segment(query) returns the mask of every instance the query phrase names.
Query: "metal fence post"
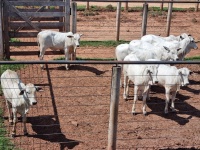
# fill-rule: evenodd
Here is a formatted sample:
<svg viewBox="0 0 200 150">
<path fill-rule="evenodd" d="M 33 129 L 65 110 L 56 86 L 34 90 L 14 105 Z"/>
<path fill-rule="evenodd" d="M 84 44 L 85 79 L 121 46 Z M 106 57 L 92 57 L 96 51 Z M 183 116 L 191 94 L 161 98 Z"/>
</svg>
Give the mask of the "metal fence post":
<svg viewBox="0 0 200 150">
<path fill-rule="evenodd" d="M 71 9 L 72 23 L 72 32 L 75 33 L 76 33 L 77 29 L 77 3 L 76 2 L 72 2 L 71 5 Z"/>
<path fill-rule="evenodd" d="M 143 14 L 142 27 L 142 32 L 141 36 L 147 35 L 146 34 L 147 20 L 148 12 L 148 5 L 149 4 L 145 3 L 143 5 Z"/>
<path fill-rule="evenodd" d="M 3 4 L 2 0 L 0 0 L 0 39 L 1 37 L 0 44 L 0 60 L 3 60 L 4 55 L 3 57 L 4 53 L 3 46 L 3 28 L 2 19 L 3 21 L 2 16 L 2 11 L 3 7 L 2 4 L 3 6 L 2 2 Z"/>
<path fill-rule="evenodd" d="M 195 6 L 195 11 L 198 12 L 199 7 L 199 3 L 196 3 Z M 196 1 L 199 2 L 199 0 Z"/>
<path fill-rule="evenodd" d="M 170 32 L 171 20 L 172 13 L 173 3 L 169 3 L 168 6 L 168 10 L 167 23 L 166 36 L 169 36 Z M 172 0 L 172 1 L 173 1 L 174 0 Z"/>
<path fill-rule="evenodd" d="M 120 91 L 120 83 L 121 71 L 121 67 L 117 66 L 116 68 L 116 66 L 112 68 L 112 79 L 111 92 L 110 109 L 110 117 L 109 121 L 108 138 L 108 150 L 115 150 L 116 148 L 117 131 L 117 127 L 118 113 L 119 95 Z"/>
<path fill-rule="evenodd" d="M 121 11 L 121 2 L 118 2 L 117 5 L 117 9 L 116 22 L 116 33 L 117 33 L 116 37 L 116 41 L 119 41 L 120 25 L 120 21 Z"/>
<path fill-rule="evenodd" d="M 69 32 L 70 30 L 70 1 L 69 0 L 65 0 L 65 32 Z"/>
</svg>

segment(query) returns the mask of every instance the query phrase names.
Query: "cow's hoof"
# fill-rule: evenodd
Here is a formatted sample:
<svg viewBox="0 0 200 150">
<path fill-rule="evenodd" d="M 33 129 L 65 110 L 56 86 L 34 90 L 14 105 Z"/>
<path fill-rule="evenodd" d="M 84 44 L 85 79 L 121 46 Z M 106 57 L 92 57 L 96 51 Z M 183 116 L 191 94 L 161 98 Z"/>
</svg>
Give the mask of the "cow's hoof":
<svg viewBox="0 0 200 150">
<path fill-rule="evenodd" d="M 10 136 L 12 137 L 10 138 L 14 138 L 16 136 L 13 132 Z"/>
<path fill-rule="evenodd" d="M 142 115 L 147 116 L 147 112 L 146 111 L 142 113 L 144 114 Z"/>
<path fill-rule="evenodd" d="M 24 136 L 28 136 L 28 132 L 26 132 L 25 131 Z"/>
<path fill-rule="evenodd" d="M 136 113 L 137 112 L 132 112 L 132 116 L 133 114 L 135 117 Z"/>
</svg>

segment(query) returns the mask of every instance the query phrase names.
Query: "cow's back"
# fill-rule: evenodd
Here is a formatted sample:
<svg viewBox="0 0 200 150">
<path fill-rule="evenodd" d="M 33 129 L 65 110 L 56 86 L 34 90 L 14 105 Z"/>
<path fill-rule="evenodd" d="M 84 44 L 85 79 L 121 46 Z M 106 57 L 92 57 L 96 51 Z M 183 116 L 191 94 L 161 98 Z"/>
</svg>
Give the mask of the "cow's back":
<svg viewBox="0 0 200 150">
<path fill-rule="evenodd" d="M 20 93 L 19 86 L 18 88 L 18 83 L 20 82 L 19 78 L 16 72 L 10 70 L 6 70 L 1 76 L 1 84 L 4 95 L 4 96 L 7 100 L 11 102 L 11 100 L 13 97 L 16 98 L 19 96 L 15 93 Z"/>
</svg>

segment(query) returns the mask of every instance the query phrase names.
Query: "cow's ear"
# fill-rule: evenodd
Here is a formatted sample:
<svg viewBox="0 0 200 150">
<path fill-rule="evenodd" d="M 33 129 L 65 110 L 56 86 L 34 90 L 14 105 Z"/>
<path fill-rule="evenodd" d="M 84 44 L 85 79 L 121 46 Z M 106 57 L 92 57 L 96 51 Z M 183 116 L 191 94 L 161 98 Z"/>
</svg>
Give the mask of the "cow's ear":
<svg viewBox="0 0 200 150">
<path fill-rule="evenodd" d="M 170 49 L 168 47 L 164 46 L 162 47 L 166 48 L 164 49 L 168 51 L 166 52 L 170 52 Z"/>
<path fill-rule="evenodd" d="M 184 39 L 180 34 L 180 39 L 183 40 Z"/>
<path fill-rule="evenodd" d="M 37 92 L 38 91 L 43 91 L 41 87 L 37 86 L 35 86 Z"/>
<path fill-rule="evenodd" d="M 80 38 L 82 35 L 84 34 L 80 34 Z"/>
<path fill-rule="evenodd" d="M 68 39 L 69 38 L 75 37 L 72 35 L 67 35 Z"/>
<path fill-rule="evenodd" d="M 23 95 L 25 91 L 24 89 L 20 91 L 19 95 Z"/>
</svg>

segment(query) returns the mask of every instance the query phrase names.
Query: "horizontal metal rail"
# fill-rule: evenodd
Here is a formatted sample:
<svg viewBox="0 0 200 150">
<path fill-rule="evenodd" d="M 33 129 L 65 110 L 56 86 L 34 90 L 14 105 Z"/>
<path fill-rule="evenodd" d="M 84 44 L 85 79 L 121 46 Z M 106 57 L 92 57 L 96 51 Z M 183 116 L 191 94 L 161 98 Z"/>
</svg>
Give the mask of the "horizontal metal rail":
<svg viewBox="0 0 200 150">
<path fill-rule="evenodd" d="M 57 60 L 52 60 L 54 61 L 0 61 L 0 65 L 5 64 L 111 64 L 115 65 L 124 64 L 200 64 L 200 61 L 87 61 L 83 60 L 73 61 Z"/>
<path fill-rule="evenodd" d="M 138 3 L 200 3 L 200 1 L 160 1 L 148 0 L 144 1 L 146 0 L 88 0 L 90 1 L 86 0 L 71 0 L 74 2 L 123 2 Z"/>
</svg>

